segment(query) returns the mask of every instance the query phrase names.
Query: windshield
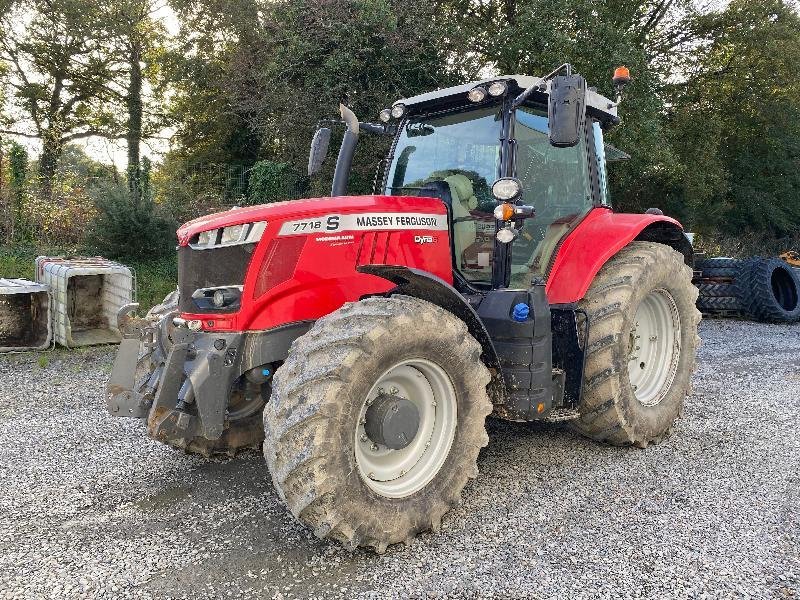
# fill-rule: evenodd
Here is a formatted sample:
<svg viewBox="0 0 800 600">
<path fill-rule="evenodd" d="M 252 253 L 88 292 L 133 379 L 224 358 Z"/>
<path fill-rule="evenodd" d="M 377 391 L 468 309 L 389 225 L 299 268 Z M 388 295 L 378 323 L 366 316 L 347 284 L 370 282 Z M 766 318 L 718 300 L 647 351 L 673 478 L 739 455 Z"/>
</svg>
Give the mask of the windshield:
<svg viewBox="0 0 800 600">
<path fill-rule="evenodd" d="M 494 245 L 495 223 L 492 212 L 495 205 L 490 189 L 499 174 L 500 141 L 502 125 L 502 111 L 500 106 L 410 118 L 401 131 L 387 179 L 386 193 L 396 195 L 432 195 L 430 189 L 426 192 L 420 189 L 435 182 L 449 194 L 453 213 L 453 230 L 456 267 L 468 281 L 486 283 L 491 281 L 492 259 Z"/>
<path fill-rule="evenodd" d="M 532 277 L 544 277 L 551 258 L 558 244 L 573 223 L 592 206 L 592 192 L 585 141 L 583 137 L 577 146 L 569 148 L 554 147 L 549 142 L 547 113 L 543 108 L 525 106 L 516 111 L 514 129 L 516 161 L 516 175 L 522 183 L 523 196 L 520 202 L 535 207 L 535 217 L 524 220 L 519 236 L 513 243 L 511 287 L 524 289 L 530 286 Z"/>
</svg>

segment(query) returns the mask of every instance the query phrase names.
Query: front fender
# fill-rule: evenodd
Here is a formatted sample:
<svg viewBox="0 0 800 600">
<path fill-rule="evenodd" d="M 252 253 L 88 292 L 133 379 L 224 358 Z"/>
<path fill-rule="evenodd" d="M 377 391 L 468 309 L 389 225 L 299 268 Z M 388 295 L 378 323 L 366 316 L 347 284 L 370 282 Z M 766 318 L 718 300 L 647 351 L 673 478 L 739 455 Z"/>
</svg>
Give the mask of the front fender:
<svg viewBox="0 0 800 600">
<path fill-rule="evenodd" d="M 546 293 L 550 304 L 563 304 L 577 302 L 582 299 L 602 266 L 620 250 L 632 241 L 639 239 L 664 243 L 683 253 L 687 261 L 691 261 L 691 248 L 679 222 L 669 217 L 651 214 L 617 214 L 606 208 L 597 207 L 591 210 L 586 216 L 562 241 L 552 264 L 546 286 Z"/>
<path fill-rule="evenodd" d="M 398 287 L 389 293 L 398 293 L 422 299 L 437 305 L 452 313 L 465 322 L 470 333 L 481 344 L 485 365 L 495 371 L 495 376 L 502 381 L 499 359 L 493 343 L 484 325 L 473 308 L 458 291 L 442 279 L 424 271 L 403 266 L 370 264 L 359 267 L 357 271 L 381 277 L 393 283 Z"/>
</svg>

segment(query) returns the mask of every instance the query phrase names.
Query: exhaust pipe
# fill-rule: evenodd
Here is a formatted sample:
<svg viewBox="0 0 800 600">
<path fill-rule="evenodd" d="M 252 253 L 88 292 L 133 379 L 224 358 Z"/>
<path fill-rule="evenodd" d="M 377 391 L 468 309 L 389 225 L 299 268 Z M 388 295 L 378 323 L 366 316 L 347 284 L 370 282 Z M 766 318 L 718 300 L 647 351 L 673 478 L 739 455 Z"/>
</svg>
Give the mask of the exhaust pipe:
<svg viewBox="0 0 800 600">
<path fill-rule="evenodd" d="M 339 107 L 342 118 L 345 122 L 347 128 L 343 138 L 334 173 L 331 194 L 331 196 L 341 196 L 346 195 L 349 176 L 356 145 L 358 140 L 359 132 L 359 122 L 352 110 L 340 103 Z"/>
</svg>

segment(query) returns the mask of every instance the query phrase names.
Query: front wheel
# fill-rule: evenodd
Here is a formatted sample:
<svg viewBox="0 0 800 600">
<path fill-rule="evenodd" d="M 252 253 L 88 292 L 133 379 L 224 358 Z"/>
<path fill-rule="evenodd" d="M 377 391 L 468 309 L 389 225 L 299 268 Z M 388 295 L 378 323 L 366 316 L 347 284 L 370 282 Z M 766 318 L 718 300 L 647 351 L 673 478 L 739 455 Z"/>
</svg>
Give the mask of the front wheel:
<svg viewBox="0 0 800 600">
<path fill-rule="evenodd" d="M 491 375 L 480 360 L 481 348 L 460 319 L 436 305 L 412 297 L 396 296 L 389 298 L 371 298 L 347 305 L 316 322 L 312 329 L 293 343 L 287 361 L 276 371 L 271 399 L 264 411 L 264 452 L 275 487 L 295 517 L 313 529 L 317 536 L 334 538 L 350 547 L 370 546 L 380 552 L 390 544 L 404 541 L 423 531 L 439 528 L 443 514 L 457 503 L 468 478 L 477 476 L 477 453 L 489 442 L 483 422 L 492 409 L 486 390 Z"/>
<path fill-rule="evenodd" d="M 579 432 L 592 438 L 618 445 L 632 444 L 641 447 L 661 441 L 681 414 L 685 397 L 689 394 L 699 340 L 698 329 L 700 314 L 695 305 L 699 291 L 691 284 L 692 270 L 684 264 L 682 255 L 666 245 L 648 242 L 633 242 L 605 264 L 595 279 L 581 304 L 588 317 L 589 333 L 586 351 L 584 388 L 579 419 L 572 424 Z"/>
</svg>

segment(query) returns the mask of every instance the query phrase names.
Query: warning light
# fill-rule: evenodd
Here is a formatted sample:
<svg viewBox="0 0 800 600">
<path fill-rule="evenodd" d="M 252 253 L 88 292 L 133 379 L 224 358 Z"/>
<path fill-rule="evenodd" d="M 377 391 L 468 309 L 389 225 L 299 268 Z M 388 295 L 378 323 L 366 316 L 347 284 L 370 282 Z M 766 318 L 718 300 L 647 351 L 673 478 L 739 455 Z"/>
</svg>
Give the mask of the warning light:
<svg viewBox="0 0 800 600">
<path fill-rule="evenodd" d="M 617 86 L 623 86 L 629 82 L 631 78 L 629 69 L 625 66 L 621 66 L 616 68 L 614 72 L 612 82 Z"/>
</svg>

